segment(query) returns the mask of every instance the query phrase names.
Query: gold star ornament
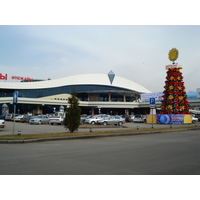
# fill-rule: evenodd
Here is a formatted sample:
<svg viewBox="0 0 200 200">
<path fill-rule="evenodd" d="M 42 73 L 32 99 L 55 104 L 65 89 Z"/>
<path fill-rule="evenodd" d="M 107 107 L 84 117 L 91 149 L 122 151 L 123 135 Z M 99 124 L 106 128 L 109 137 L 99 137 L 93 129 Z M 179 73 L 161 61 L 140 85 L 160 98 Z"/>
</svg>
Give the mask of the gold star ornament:
<svg viewBox="0 0 200 200">
<path fill-rule="evenodd" d="M 168 54 L 169 58 L 169 60 L 174 62 L 178 57 L 179 53 L 177 49 L 176 48 L 172 48 L 169 52 Z"/>
</svg>

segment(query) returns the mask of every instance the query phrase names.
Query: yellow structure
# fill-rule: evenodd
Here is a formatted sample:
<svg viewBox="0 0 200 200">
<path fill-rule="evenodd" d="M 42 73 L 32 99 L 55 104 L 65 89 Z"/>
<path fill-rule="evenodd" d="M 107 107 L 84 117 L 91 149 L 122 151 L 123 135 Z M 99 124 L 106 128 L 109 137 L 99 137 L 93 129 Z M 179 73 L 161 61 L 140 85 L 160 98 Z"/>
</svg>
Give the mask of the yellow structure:
<svg viewBox="0 0 200 200">
<path fill-rule="evenodd" d="M 149 115 L 147 115 L 146 122 L 149 124 L 156 124 L 157 122 L 156 115 L 152 114 L 154 115 L 151 114 Z"/>
<path fill-rule="evenodd" d="M 184 117 L 184 124 L 189 124 L 187 123 L 191 124 L 192 122 L 192 116 L 189 114 L 185 114 Z"/>
</svg>

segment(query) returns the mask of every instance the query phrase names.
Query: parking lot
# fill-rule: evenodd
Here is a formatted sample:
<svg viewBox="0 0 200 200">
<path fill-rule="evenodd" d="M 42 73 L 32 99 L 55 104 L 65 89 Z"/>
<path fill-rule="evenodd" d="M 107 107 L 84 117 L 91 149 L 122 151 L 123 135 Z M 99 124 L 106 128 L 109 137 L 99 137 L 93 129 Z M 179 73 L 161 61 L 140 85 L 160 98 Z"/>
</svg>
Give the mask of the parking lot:
<svg viewBox="0 0 200 200">
<path fill-rule="evenodd" d="M 47 124 L 37 125 L 30 125 L 29 123 L 25 123 L 15 122 L 15 123 L 11 121 L 5 121 L 5 127 L 4 129 L 0 129 L 0 135 L 6 135 L 13 134 L 13 129 L 15 134 L 17 134 L 19 130 L 21 133 L 22 134 L 33 134 L 50 133 L 54 133 L 65 132 L 66 130 L 63 125 L 51 125 Z"/>
<path fill-rule="evenodd" d="M 5 123 L 5 127 L 4 129 L 0 129 L 0 135 L 6 135 L 13 134 L 13 128 L 15 134 L 18 134 L 18 131 L 22 132 L 20 133 L 23 134 L 32 134 L 51 133 L 60 133 L 69 131 L 65 129 L 64 125 L 52 125 L 48 124 L 34 125 L 30 125 L 29 123 L 25 123 L 6 121 Z M 91 131 L 91 127 L 92 129 L 92 131 L 99 130 L 101 126 L 99 126 L 99 128 L 95 125 L 91 125 L 86 128 L 82 128 L 80 127 L 78 131 L 80 132 L 85 131 Z M 118 126 L 115 127 L 107 125 L 109 126 L 104 126 L 103 129 L 104 130 L 117 129 L 123 128 Z"/>
<path fill-rule="evenodd" d="M 51 133 L 60 133 L 69 131 L 65 129 L 64 125 L 51 125 L 47 124 L 37 125 L 31 125 L 28 123 L 22 123 L 18 122 L 6 121 L 5 123 L 5 127 L 4 129 L 0 129 L 0 135 L 8 135 L 13 134 L 13 129 L 15 134 L 18 134 L 18 131 L 22 132 L 20 133 L 23 134 L 32 134 Z M 124 123 L 123 126 L 109 126 L 111 125 L 103 126 L 99 126 L 99 128 L 96 126 L 92 125 L 86 128 L 79 127 L 79 132 L 88 131 L 90 131 L 92 127 L 92 132 L 93 131 L 96 131 L 101 129 L 104 130 L 116 130 L 125 128 L 126 129 L 139 129 L 152 128 L 169 127 L 170 129 L 170 125 L 168 124 L 155 124 L 137 123 L 130 122 L 128 123 Z M 171 125 L 172 129 L 173 127 L 182 126 L 193 126 L 200 125 L 200 122 L 198 122 L 194 124 L 179 124 L 181 125 L 175 124 Z"/>
</svg>

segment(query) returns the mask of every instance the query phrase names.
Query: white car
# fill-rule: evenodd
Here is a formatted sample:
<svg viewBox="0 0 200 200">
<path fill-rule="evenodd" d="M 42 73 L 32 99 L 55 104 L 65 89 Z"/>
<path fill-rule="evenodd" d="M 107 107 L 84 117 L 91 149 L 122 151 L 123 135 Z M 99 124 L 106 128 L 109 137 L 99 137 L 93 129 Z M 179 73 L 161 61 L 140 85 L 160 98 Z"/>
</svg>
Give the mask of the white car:
<svg viewBox="0 0 200 200">
<path fill-rule="evenodd" d="M 59 125 L 63 124 L 63 120 L 64 120 L 62 116 L 54 116 L 50 118 L 49 119 L 49 123 L 50 125 L 57 124 L 61 124 Z"/>
<path fill-rule="evenodd" d="M 3 117 L 1 118 L 0 116 L 0 128 L 4 128 L 5 126 L 5 121 Z"/>
<path fill-rule="evenodd" d="M 135 123 L 139 122 L 137 123 L 141 122 L 139 123 L 145 123 L 146 121 L 146 120 L 145 116 L 140 114 L 136 114 L 133 120 L 134 124 Z"/>
<path fill-rule="evenodd" d="M 19 115 L 15 117 L 14 118 L 14 119 L 17 123 L 17 121 L 21 121 L 23 119 L 24 115 Z"/>
<path fill-rule="evenodd" d="M 196 116 L 192 114 L 192 123 L 198 122 L 198 118 L 194 117 Z"/>
<path fill-rule="evenodd" d="M 85 122 L 83 123 L 88 124 L 96 124 L 97 121 L 104 118 L 105 117 L 107 116 L 105 115 L 95 115 L 90 118 L 89 117 L 85 119 Z"/>
<path fill-rule="evenodd" d="M 133 121 L 135 117 L 135 115 L 131 115 L 130 118 L 131 116 L 131 121 Z"/>
</svg>

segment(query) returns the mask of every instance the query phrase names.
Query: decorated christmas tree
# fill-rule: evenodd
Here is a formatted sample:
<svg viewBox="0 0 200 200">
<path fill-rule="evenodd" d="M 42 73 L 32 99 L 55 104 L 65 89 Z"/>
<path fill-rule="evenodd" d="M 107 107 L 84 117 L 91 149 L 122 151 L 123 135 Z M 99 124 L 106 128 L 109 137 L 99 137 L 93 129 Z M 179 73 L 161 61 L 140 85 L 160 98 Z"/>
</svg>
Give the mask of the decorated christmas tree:
<svg viewBox="0 0 200 200">
<path fill-rule="evenodd" d="M 160 114 L 189 114 L 189 104 L 187 100 L 187 96 L 185 90 L 182 73 L 179 71 L 182 69 L 181 65 L 175 64 L 174 62 L 178 57 L 178 50 L 174 48 L 169 51 L 169 60 L 173 61 L 172 65 L 168 65 L 166 66 L 167 74 L 164 89 L 165 87 L 163 94 L 163 98 L 161 102 L 161 110 Z"/>
</svg>

